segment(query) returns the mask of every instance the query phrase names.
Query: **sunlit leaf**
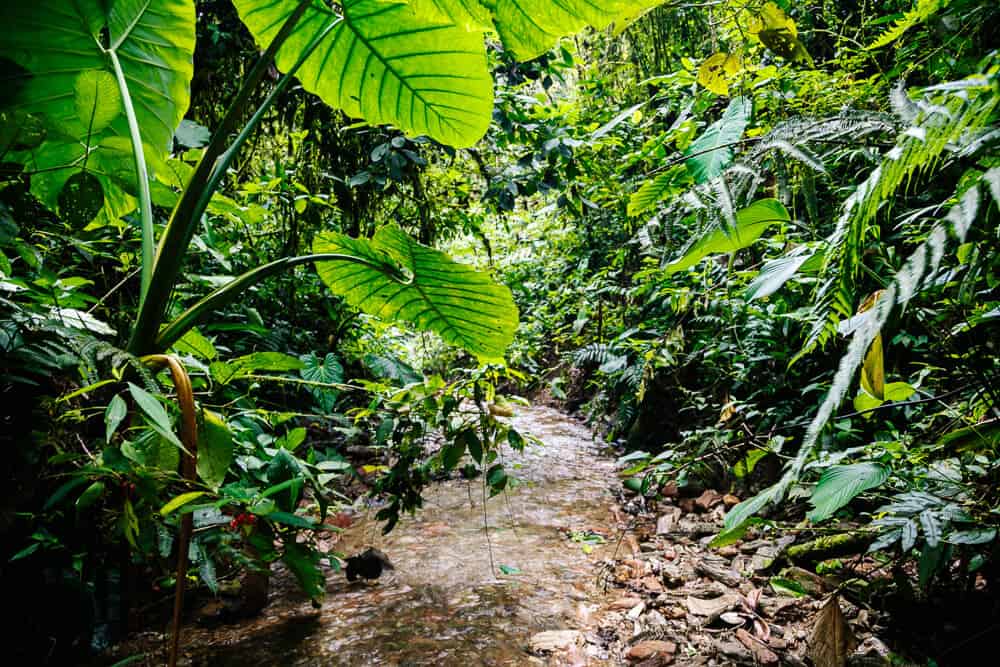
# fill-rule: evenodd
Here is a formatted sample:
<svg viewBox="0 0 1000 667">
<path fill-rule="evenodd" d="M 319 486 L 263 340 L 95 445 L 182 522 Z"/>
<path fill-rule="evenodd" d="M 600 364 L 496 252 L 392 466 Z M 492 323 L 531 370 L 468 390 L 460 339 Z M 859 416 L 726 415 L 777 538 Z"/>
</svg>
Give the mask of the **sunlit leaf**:
<svg viewBox="0 0 1000 667">
<path fill-rule="evenodd" d="M 436 332 L 445 342 L 464 348 L 484 361 L 500 360 L 513 337 L 517 324 L 517 310 L 509 289 L 494 282 L 488 274 L 454 261 L 441 252 L 417 243 L 397 226 L 382 227 L 372 240 L 359 240 L 331 232 L 318 234 L 313 245 L 314 252 L 348 254 L 369 260 L 370 265 L 343 261 L 317 262 L 317 271 L 327 286 L 353 306 L 378 317 L 406 322 L 421 330 Z M 401 268 L 412 278 L 406 279 L 398 275 Z"/>
<path fill-rule="evenodd" d="M 720 175 L 732 160 L 734 144 L 740 140 L 749 121 L 752 111 L 752 102 L 746 97 L 732 98 L 721 118 L 710 126 L 694 141 L 689 145 L 685 153 L 688 158 L 685 163 L 697 183 L 704 183 Z"/>
<path fill-rule="evenodd" d="M 487 131 L 493 105 L 493 88 L 487 65 L 482 32 L 468 31 L 455 20 L 441 16 L 420 15 L 406 4 L 374 0 L 347 0 L 342 5 L 343 17 L 296 73 L 304 88 L 350 116 L 363 118 L 372 125 L 391 124 L 412 135 L 426 134 L 446 144 L 463 147 L 472 145 Z M 269 0 L 235 0 L 240 15 L 262 47 L 269 44 L 298 3 Z M 312 37 L 339 18 L 326 3 L 314 1 L 276 57 L 279 69 L 289 71 Z"/>
<path fill-rule="evenodd" d="M 800 246 L 787 255 L 767 262 L 748 286 L 744 296 L 749 300 L 753 300 L 769 296 L 779 289 L 798 272 L 801 267 L 813 256 L 816 248 L 809 246 Z"/>
<path fill-rule="evenodd" d="M 665 266 L 663 270 L 669 274 L 684 270 L 696 265 L 705 257 L 712 254 L 731 252 L 747 247 L 757 240 L 767 228 L 776 224 L 788 222 L 790 218 L 788 211 L 780 202 L 774 199 L 763 199 L 755 202 L 749 206 L 736 212 L 735 219 L 736 225 L 731 229 L 716 228 L 695 241 L 682 256 Z"/>
<path fill-rule="evenodd" d="M 697 82 L 710 91 L 719 95 L 728 96 L 731 84 L 743 68 L 742 60 L 737 55 L 720 52 L 706 58 L 698 69 Z"/>
<path fill-rule="evenodd" d="M 19 157 L 33 170 L 41 172 L 32 178 L 32 191 L 49 209 L 66 208 L 59 199 L 66 181 L 86 168 L 100 183 L 105 194 L 104 205 L 111 218 L 129 212 L 135 205 L 112 175 L 132 159 L 123 95 L 108 54 L 113 52 L 121 64 L 147 155 L 151 158 L 165 158 L 170 149 L 174 132 L 188 106 L 195 37 L 195 6 L 190 0 L 121 0 L 111 3 L 98 0 L 38 0 L 31 2 L 0 2 L 0 56 L 20 65 L 22 73 L 6 84 L 15 88 L 12 105 L 41 119 L 47 129 L 46 140 Z M 118 137 L 122 143 L 108 143 Z M 134 189 L 134 167 L 131 176 Z"/>
<path fill-rule="evenodd" d="M 168 515 L 183 506 L 206 495 L 207 491 L 194 491 L 181 494 L 173 498 L 160 509 L 160 514 L 164 516 Z"/>
</svg>

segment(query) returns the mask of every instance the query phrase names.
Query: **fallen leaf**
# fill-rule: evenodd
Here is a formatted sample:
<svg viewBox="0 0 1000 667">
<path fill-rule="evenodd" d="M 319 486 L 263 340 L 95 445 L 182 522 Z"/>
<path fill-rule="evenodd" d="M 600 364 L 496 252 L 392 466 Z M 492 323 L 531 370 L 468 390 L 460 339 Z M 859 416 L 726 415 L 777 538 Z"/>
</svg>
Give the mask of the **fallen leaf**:
<svg viewBox="0 0 1000 667">
<path fill-rule="evenodd" d="M 856 646 L 856 640 L 839 606 L 839 595 L 833 594 L 817 615 L 809 644 L 809 656 L 816 667 L 843 667 L 847 665 L 848 658 Z"/>
<path fill-rule="evenodd" d="M 778 656 L 772 651 L 752 636 L 745 630 L 741 628 L 736 630 L 736 637 L 753 655 L 757 663 L 765 665 L 774 664 L 778 664 L 779 660 Z"/>
</svg>

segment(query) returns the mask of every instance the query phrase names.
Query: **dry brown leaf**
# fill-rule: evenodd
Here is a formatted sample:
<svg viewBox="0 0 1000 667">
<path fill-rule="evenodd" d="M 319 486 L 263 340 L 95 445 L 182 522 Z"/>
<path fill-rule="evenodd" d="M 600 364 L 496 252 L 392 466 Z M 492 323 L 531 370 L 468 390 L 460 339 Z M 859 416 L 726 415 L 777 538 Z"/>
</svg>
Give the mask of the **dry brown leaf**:
<svg viewBox="0 0 1000 667">
<path fill-rule="evenodd" d="M 741 628 L 737 630 L 735 634 L 737 639 L 752 653 L 757 663 L 764 665 L 775 665 L 779 663 L 779 659 L 777 655 L 766 646 L 754 638 L 747 632 Z"/>
<path fill-rule="evenodd" d="M 834 593 L 819 612 L 816 618 L 809 644 L 809 656 L 816 667 L 845 667 L 849 657 L 856 647 L 856 640 L 839 606 L 839 596 Z"/>
</svg>

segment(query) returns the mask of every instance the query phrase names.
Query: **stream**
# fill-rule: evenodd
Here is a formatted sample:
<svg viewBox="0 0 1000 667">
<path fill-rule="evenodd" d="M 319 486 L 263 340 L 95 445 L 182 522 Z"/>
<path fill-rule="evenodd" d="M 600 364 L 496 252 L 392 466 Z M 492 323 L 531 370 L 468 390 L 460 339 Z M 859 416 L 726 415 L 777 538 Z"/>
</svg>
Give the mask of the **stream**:
<svg viewBox="0 0 1000 667">
<path fill-rule="evenodd" d="M 211 630 L 189 625 L 185 630 L 183 651 L 190 665 L 506 665 L 547 664 L 528 653 L 529 639 L 538 632 L 553 630 L 587 630 L 601 597 L 596 563 L 614 550 L 613 498 L 609 489 L 615 477 L 613 460 L 601 455 L 588 428 L 552 407 L 520 407 L 512 422 L 521 432 L 536 436 L 543 445 L 528 444 L 523 454 L 505 450 L 503 456 L 513 487 L 485 503 L 489 532 L 484 531 L 483 481 L 450 480 L 427 487 L 423 509 L 403 519 L 392 533 L 383 537 L 373 522 L 357 521 L 333 548 L 349 555 L 371 544 L 385 552 L 396 567 L 375 583 L 348 583 L 342 574 L 330 574 L 322 609 L 315 611 L 287 576 L 274 576 L 270 604 L 258 618 Z M 577 664 L 606 664 L 601 656 L 576 656 Z"/>
</svg>

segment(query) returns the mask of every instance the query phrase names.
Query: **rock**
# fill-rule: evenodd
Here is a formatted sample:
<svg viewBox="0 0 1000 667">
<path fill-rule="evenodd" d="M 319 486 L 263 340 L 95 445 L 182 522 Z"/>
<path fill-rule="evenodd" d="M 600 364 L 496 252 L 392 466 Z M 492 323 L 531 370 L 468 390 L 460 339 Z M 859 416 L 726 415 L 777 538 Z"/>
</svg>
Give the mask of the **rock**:
<svg viewBox="0 0 1000 667">
<path fill-rule="evenodd" d="M 614 611 L 619 611 L 630 610 L 642 602 L 642 599 L 638 597 L 624 597 L 616 600 L 609 605 L 607 609 Z"/>
<path fill-rule="evenodd" d="M 658 628 L 667 625 L 667 619 L 657 610 L 653 609 L 646 613 L 642 620 L 647 628 Z"/>
<path fill-rule="evenodd" d="M 670 481 L 665 484 L 660 488 L 659 493 L 661 497 L 668 498 L 672 498 L 677 497 L 678 493 L 678 487 L 675 481 Z"/>
<path fill-rule="evenodd" d="M 559 630 L 557 631 L 547 631 L 536 634 L 530 638 L 530 648 L 532 653 L 550 653 L 565 650 L 575 645 L 583 640 L 583 636 L 581 632 L 574 630 Z"/>
<path fill-rule="evenodd" d="M 689 612 L 693 615 L 707 618 L 706 624 L 718 618 L 724 613 L 731 610 L 739 604 L 739 596 L 734 593 L 730 593 L 711 599 L 701 599 L 690 596 L 687 597 L 685 602 Z"/>
<path fill-rule="evenodd" d="M 722 655 L 738 663 L 753 663 L 752 654 L 740 643 L 734 640 L 722 640 L 715 643 L 715 650 Z"/>
<path fill-rule="evenodd" d="M 887 665 L 891 663 L 891 650 L 880 640 L 874 636 L 869 636 L 860 644 L 854 653 L 849 659 L 849 664 L 854 665 Z"/>
<path fill-rule="evenodd" d="M 654 654 L 653 656 L 636 664 L 635 667 L 664 667 L 671 664 L 673 661 L 673 656 L 662 654 Z"/>
<path fill-rule="evenodd" d="M 668 607 L 663 609 L 663 613 L 664 617 L 670 620 L 679 620 L 687 617 L 687 613 L 685 609 L 679 606 Z"/>
<path fill-rule="evenodd" d="M 656 531 L 658 535 L 668 534 L 674 531 L 674 527 L 682 514 L 680 507 L 670 507 L 658 518 L 657 522 Z"/>
<path fill-rule="evenodd" d="M 645 611 L 646 607 L 645 602 L 641 602 L 630 610 L 626 615 L 627 618 L 634 621 L 638 619 L 641 614 Z"/>
<path fill-rule="evenodd" d="M 654 640 L 647 640 L 629 648 L 625 655 L 630 662 L 644 661 L 656 655 L 665 656 L 673 656 L 677 649 L 676 644 L 668 641 Z"/>
<path fill-rule="evenodd" d="M 752 654 L 757 664 L 768 665 L 778 664 L 779 660 L 778 656 L 766 646 L 745 630 L 741 628 L 736 630 L 735 634 L 738 641 L 746 647 Z"/>
<path fill-rule="evenodd" d="M 725 612 L 720 615 L 720 620 L 721 620 L 728 625 L 735 626 L 741 626 L 745 624 L 747 619 L 746 617 L 736 612 Z"/>
<path fill-rule="evenodd" d="M 679 532 L 694 536 L 707 535 L 713 535 L 718 532 L 719 524 L 705 521 L 694 521 L 686 517 L 678 522 L 676 532 Z"/>
<path fill-rule="evenodd" d="M 644 578 L 640 582 L 640 584 L 644 590 L 653 593 L 661 593 L 663 590 L 663 584 L 655 577 L 649 576 Z"/>
<path fill-rule="evenodd" d="M 696 572 L 732 588 L 738 587 L 742 581 L 741 575 L 730 567 L 727 561 L 720 557 L 709 554 L 698 560 L 695 564 L 694 568 Z"/>
<path fill-rule="evenodd" d="M 659 550 L 656 544 L 652 542 L 647 541 L 639 543 L 640 553 L 654 553 Z"/>
<path fill-rule="evenodd" d="M 715 490 L 707 489 L 699 497 L 694 500 L 694 505 L 703 512 L 707 512 L 713 507 L 723 501 L 723 497 Z"/>
<path fill-rule="evenodd" d="M 726 509 L 730 509 L 739 503 L 740 499 L 734 495 L 730 494 L 725 494 L 722 499 Z"/>
</svg>

